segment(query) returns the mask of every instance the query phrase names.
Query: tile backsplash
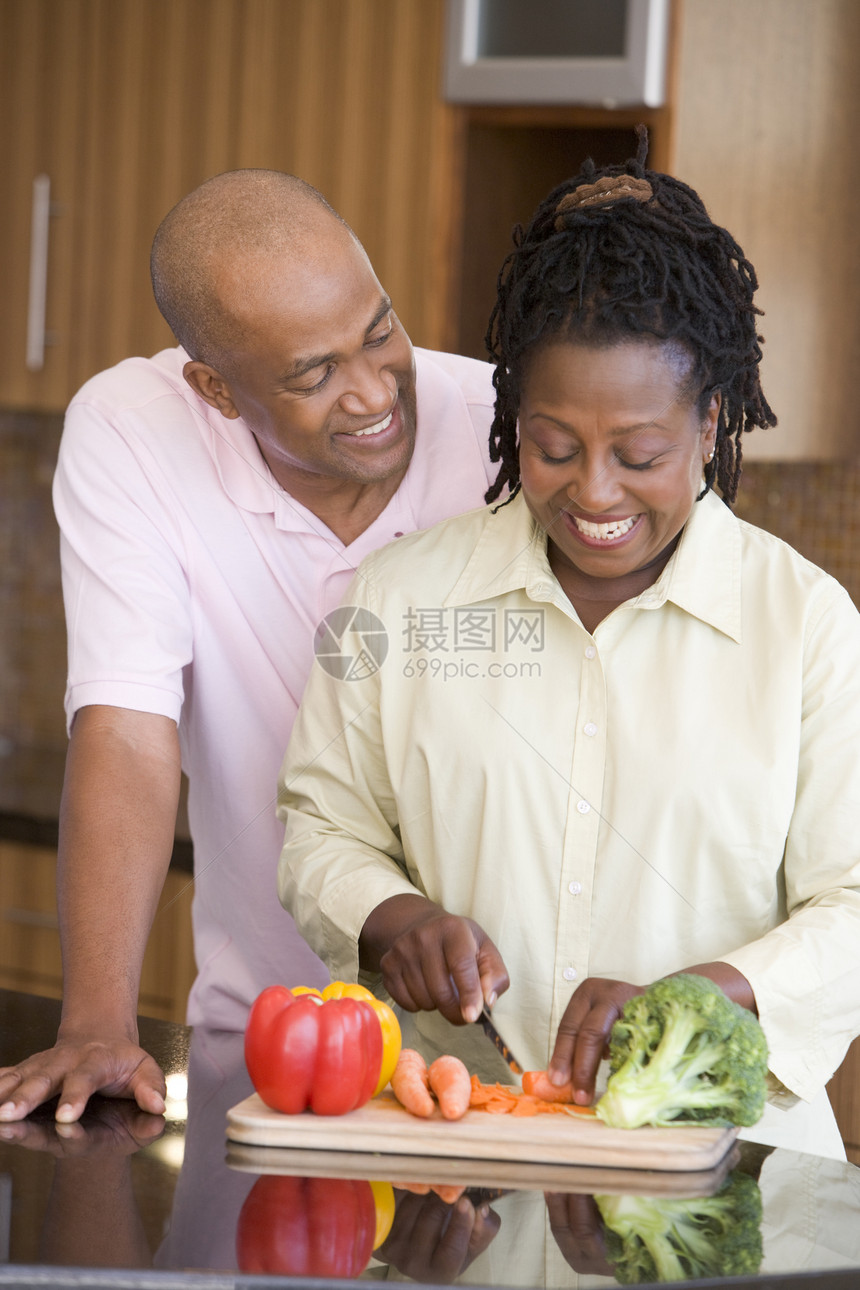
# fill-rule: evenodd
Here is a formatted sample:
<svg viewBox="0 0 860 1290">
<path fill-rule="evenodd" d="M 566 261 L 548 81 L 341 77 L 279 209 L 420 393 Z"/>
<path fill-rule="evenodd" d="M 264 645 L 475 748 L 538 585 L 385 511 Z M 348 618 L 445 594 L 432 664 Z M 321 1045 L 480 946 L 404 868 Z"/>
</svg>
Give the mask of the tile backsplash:
<svg viewBox="0 0 860 1290">
<path fill-rule="evenodd" d="M 67 662 L 58 558 L 58 533 L 52 510 L 50 488 L 62 424 L 61 416 L 0 412 L 0 748 L 14 746 L 60 750 L 66 746 L 62 702 Z M 746 465 L 735 512 L 741 517 L 773 532 L 837 578 L 860 606 L 860 462 L 803 463 L 752 462 Z"/>
</svg>

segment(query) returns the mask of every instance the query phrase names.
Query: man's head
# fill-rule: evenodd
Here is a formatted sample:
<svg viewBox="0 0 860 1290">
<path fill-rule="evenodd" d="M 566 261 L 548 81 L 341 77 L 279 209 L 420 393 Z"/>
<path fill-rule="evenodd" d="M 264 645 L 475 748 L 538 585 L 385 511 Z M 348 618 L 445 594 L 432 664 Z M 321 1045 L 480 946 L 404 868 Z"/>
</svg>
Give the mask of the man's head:
<svg viewBox="0 0 860 1290">
<path fill-rule="evenodd" d="M 151 262 L 153 286 L 158 306 L 190 357 L 184 373 L 191 386 L 226 418 L 244 417 L 278 481 L 290 488 L 303 475 L 373 483 L 403 473 L 411 455 L 415 431 L 415 393 L 412 349 L 364 252 L 351 230 L 314 188 L 293 176 L 266 170 L 241 170 L 214 177 L 186 197 L 168 214 L 155 235 Z"/>
</svg>

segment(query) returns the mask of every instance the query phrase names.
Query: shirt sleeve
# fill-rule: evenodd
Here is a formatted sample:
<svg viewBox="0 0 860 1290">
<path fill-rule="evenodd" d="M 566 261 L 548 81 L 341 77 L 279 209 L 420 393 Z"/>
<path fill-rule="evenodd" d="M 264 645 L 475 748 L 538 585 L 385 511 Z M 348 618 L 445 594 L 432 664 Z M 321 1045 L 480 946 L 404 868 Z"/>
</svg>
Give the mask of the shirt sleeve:
<svg viewBox="0 0 860 1290">
<path fill-rule="evenodd" d="M 808 1101 L 833 1074 L 860 1028 L 860 755 L 860 616 L 843 589 L 828 581 L 822 604 L 810 617 L 804 649 L 803 692 L 796 801 L 785 849 L 784 868 L 786 920 L 759 939 L 722 957 L 750 980 L 770 1050 L 770 1071 L 793 1093 Z"/>
<path fill-rule="evenodd" d="M 180 525 L 170 507 L 172 485 L 161 477 L 155 458 L 104 411 L 86 402 L 74 401 L 67 414 L 54 483 L 54 506 L 61 533 L 60 546 L 68 641 L 69 669 L 65 703 L 68 724 L 78 709 L 89 704 L 104 704 L 179 718 L 183 699 L 183 669 L 192 655 L 192 619 L 187 580 L 183 566 Z"/>
<path fill-rule="evenodd" d="M 317 659 L 312 668 L 282 768 L 279 786 L 278 817 L 285 821 L 285 840 L 279 866 L 278 896 L 312 949 L 324 960 L 334 979 L 359 980 L 358 940 L 365 921 L 373 909 L 390 896 L 418 890 L 407 875 L 392 788 L 381 734 L 379 671 L 357 680 L 341 679 L 326 672 Z M 374 610 L 372 587 L 365 560 L 345 597 L 344 605 Z"/>
</svg>

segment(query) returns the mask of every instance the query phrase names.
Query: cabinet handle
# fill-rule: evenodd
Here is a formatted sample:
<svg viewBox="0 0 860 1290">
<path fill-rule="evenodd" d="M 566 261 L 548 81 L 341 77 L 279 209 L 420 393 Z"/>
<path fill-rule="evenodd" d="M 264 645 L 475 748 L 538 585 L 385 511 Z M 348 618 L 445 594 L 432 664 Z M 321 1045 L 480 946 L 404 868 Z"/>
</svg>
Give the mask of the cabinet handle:
<svg viewBox="0 0 860 1290">
<path fill-rule="evenodd" d="M 3 912 L 3 921 L 7 923 L 57 930 L 59 925 L 57 915 L 33 910 L 11 907 L 7 907 Z"/>
<path fill-rule="evenodd" d="M 50 193 L 50 178 L 46 173 L 34 177 L 33 184 L 28 312 L 27 324 L 26 365 L 29 371 L 40 371 L 44 366 L 46 338 L 46 311 L 49 223 L 51 210 Z"/>
</svg>

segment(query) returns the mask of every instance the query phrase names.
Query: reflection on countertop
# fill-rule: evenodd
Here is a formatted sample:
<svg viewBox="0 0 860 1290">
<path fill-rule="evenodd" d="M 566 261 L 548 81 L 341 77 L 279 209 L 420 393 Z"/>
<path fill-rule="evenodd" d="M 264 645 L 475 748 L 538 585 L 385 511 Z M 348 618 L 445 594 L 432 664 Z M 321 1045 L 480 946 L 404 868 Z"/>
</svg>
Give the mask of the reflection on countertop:
<svg viewBox="0 0 860 1290">
<path fill-rule="evenodd" d="M 310 1165 L 279 1149 L 238 1150 L 225 1140 L 226 1112 L 251 1092 L 242 1058 L 242 1035 L 143 1021 L 141 1039 L 174 1077 L 188 1071 L 187 1106 L 178 1097 L 164 1118 L 143 1115 L 128 1103 L 97 1099 L 78 1128 L 56 1129 L 49 1108 L 18 1125 L 0 1126 L 0 1250 L 6 1242 L 0 1285 L 152 1285 L 154 1269 L 172 1285 L 284 1285 L 285 1274 L 346 1286 L 348 1279 L 523 1287 L 559 1289 L 616 1285 L 606 1224 L 618 1207 L 608 1196 L 648 1197 L 648 1212 L 670 1218 L 685 1197 L 665 1194 L 665 1175 L 643 1172 L 638 1189 L 611 1186 L 601 1168 L 599 1185 L 591 1189 L 581 1167 L 541 1180 L 532 1169 L 493 1185 L 488 1162 L 356 1154 L 344 1167 L 343 1156 L 316 1151 Z M 846 1289 L 860 1278 L 860 1169 L 840 1162 L 743 1142 L 729 1175 L 762 1200 L 760 1280 L 791 1273 L 791 1285 Z M 0 1065 L 50 1041 L 59 1013 L 54 1002 L 0 991 Z M 364 1231 L 368 1213 L 388 1234 L 381 1243 Z M 449 1204 L 445 1188 L 456 1182 L 470 1184 L 461 1199 Z M 81 1269 L 96 1265 L 99 1273 L 82 1276 Z"/>
</svg>

